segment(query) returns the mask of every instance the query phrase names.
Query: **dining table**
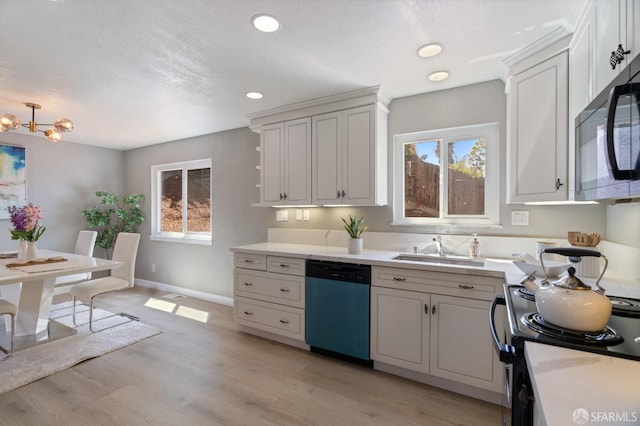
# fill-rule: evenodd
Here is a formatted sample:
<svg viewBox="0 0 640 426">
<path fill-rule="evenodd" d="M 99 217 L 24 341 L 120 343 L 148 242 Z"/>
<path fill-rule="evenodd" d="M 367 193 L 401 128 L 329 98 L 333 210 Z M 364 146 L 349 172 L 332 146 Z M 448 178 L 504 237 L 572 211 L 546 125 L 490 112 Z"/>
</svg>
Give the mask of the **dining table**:
<svg viewBox="0 0 640 426">
<path fill-rule="evenodd" d="M 18 306 L 18 313 L 16 317 L 15 336 L 35 340 L 47 339 L 50 322 L 50 315 L 56 278 L 67 275 L 110 270 L 120 266 L 123 262 L 80 255 L 52 250 L 38 250 L 38 258 L 29 261 L 16 259 L 12 253 L 0 253 L 0 293 L 4 299 Z M 5 323 L 5 327 L 10 331 L 10 323 Z"/>
</svg>

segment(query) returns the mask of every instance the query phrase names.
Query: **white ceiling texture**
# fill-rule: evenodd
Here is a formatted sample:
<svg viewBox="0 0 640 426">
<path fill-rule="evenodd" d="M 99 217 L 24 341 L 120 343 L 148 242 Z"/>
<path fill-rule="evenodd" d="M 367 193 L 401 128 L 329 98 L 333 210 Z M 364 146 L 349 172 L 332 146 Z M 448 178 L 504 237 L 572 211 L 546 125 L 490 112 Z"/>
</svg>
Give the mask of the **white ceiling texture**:
<svg viewBox="0 0 640 426">
<path fill-rule="evenodd" d="M 504 58 L 560 29 L 572 31 L 583 10 L 586 0 L 57 0 L 0 0 L 0 113 L 12 113 L 26 123 L 31 116 L 25 101 L 42 104 L 35 121 L 51 124 L 58 117 L 69 117 L 75 124 L 74 132 L 63 135 L 66 141 L 124 150 L 247 126 L 247 114 L 292 103 L 380 84 L 386 97 L 396 98 L 500 78 L 504 70 Z M 262 33 L 251 27 L 251 18 L 262 12 L 278 18 L 282 26 L 276 33 Z M 429 42 L 442 43 L 444 50 L 439 56 L 427 59 L 416 56 L 417 48 Z M 448 69 L 451 78 L 435 83 L 427 79 L 429 72 Z M 262 100 L 246 99 L 248 90 L 265 93 Z"/>
</svg>

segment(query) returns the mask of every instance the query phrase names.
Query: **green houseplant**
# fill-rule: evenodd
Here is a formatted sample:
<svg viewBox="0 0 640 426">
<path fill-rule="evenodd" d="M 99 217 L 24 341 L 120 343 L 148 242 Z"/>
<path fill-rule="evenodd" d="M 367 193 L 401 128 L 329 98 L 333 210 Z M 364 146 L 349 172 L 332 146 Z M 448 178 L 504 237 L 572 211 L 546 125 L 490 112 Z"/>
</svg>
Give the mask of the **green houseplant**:
<svg viewBox="0 0 640 426">
<path fill-rule="evenodd" d="M 107 258 L 111 259 L 111 252 L 115 244 L 116 237 L 119 232 L 133 232 L 135 225 L 141 224 L 144 220 L 142 208 L 145 198 L 144 194 L 132 194 L 124 196 L 121 201 L 117 195 L 103 191 L 97 191 L 96 194 L 101 200 L 101 204 L 82 211 L 82 215 L 86 218 L 90 227 L 94 228 L 98 228 L 98 234 L 95 245 L 105 249 L 107 254 Z"/>
<path fill-rule="evenodd" d="M 364 215 L 357 219 L 357 216 L 353 217 L 350 214 L 348 222 L 343 216 L 341 219 L 344 224 L 344 228 L 350 236 L 350 239 L 348 243 L 348 252 L 351 254 L 358 254 L 362 251 L 363 247 L 363 241 L 361 236 L 367 228 L 364 224 Z"/>
</svg>

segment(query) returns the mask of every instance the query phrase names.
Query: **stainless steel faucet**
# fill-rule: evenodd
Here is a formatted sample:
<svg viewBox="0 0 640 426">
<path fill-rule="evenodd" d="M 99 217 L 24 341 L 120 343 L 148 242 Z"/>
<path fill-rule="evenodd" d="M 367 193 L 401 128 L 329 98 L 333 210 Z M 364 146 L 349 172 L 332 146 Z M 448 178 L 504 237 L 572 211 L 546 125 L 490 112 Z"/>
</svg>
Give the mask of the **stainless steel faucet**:
<svg viewBox="0 0 640 426">
<path fill-rule="evenodd" d="M 443 251 L 443 246 L 441 240 L 441 236 L 437 236 L 433 238 L 433 240 L 436 245 L 437 254 L 440 256 L 444 256 Z"/>
</svg>

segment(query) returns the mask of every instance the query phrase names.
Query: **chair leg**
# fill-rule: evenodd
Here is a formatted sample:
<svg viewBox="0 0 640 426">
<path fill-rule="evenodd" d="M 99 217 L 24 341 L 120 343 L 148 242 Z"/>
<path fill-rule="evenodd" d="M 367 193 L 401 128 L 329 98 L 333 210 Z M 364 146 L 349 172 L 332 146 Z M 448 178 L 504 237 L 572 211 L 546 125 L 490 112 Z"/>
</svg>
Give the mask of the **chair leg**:
<svg viewBox="0 0 640 426">
<path fill-rule="evenodd" d="M 16 326 L 15 315 L 11 315 L 11 349 L 10 347 L 9 355 L 13 353 L 15 346 L 15 332 Z"/>
<path fill-rule="evenodd" d="M 93 308 L 93 303 L 94 297 L 91 297 L 90 300 L 89 320 L 89 329 L 92 334 L 93 332 L 92 326 Z"/>
<path fill-rule="evenodd" d="M 74 326 L 77 326 L 76 319 L 76 298 L 74 295 L 73 297 L 72 304 L 73 302 L 72 309 L 72 321 Z"/>
<path fill-rule="evenodd" d="M 10 349 L 6 349 L 6 348 L 0 346 L 0 351 L 6 354 L 6 356 L 2 359 L 5 359 L 9 357 L 14 352 L 15 344 L 15 315 L 10 314 L 6 314 L 11 316 L 11 326 L 10 345 Z"/>
</svg>

